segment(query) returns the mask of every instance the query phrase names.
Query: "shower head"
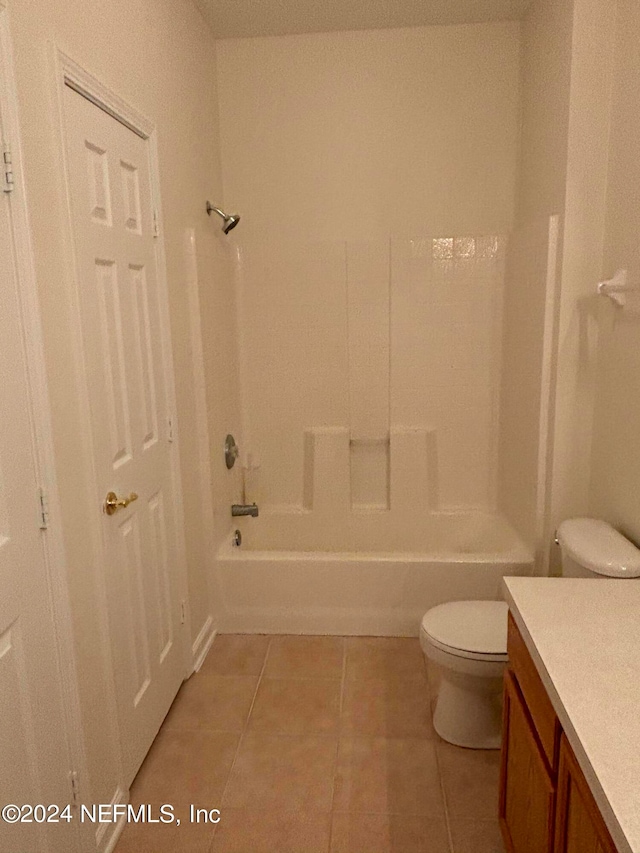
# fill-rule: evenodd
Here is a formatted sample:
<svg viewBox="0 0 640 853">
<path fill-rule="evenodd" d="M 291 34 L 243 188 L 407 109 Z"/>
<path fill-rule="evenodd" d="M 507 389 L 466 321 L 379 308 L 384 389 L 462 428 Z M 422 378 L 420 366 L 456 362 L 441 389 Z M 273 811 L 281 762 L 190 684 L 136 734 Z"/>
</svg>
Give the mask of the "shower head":
<svg viewBox="0 0 640 853">
<path fill-rule="evenodd" d="M 240 216 L 237 214 L 227 215 L 220 209 L 214 206 L 208 201 L 206 203 L 206 210 L 209 216 L 213 212 L 217 213 L 223 220 L 222 229 L 225 234 L 227 234 L 240 222 Z"/>
</svg>

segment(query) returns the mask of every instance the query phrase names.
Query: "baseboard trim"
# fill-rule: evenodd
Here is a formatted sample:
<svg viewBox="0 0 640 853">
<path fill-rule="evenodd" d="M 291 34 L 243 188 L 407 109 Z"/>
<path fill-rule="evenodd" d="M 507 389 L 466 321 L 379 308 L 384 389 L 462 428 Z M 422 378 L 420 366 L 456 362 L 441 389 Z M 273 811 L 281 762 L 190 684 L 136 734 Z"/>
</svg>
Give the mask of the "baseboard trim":
<svg viewBox="0 0 640 853">
<path fill-rule="evenodd" d="M 122 815 L 115 824 L 109 823 L 104 823 L 100 825 L 96 831 L 96 849 L 102 853 L 113 853 L 117 843 L 126 825 L 126 815 Z M 128 792 L 118 786 L 110 802 L 112 806 L 123 803 L 128 803 L 129 798 Z"/>
<path fill-rule="evenodd" d="M 213 619 L 210 614 L 202 627 L 192 646 L 193 669 L 194 673 L 199 671 L 204 661 L 218 631 L 213 626 Z"/>
</svg>

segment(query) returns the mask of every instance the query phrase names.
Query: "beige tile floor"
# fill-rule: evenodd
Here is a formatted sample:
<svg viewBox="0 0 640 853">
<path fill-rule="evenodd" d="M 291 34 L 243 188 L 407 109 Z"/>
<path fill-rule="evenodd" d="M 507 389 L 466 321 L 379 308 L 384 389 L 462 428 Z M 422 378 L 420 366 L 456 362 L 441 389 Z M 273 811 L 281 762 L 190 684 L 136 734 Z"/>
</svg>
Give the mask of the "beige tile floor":
<svg viewBox="0 0 640 853">
<path fill-rule="evenodd" d="M 173 804 L 181 826 L 127 826 L 115 853 L 503 853 L 496 816 L 499 758 L 496 751 L 470 751 L 447 745 L 434 733 L 429 709 L 437 690 L 438 672 L 427 671 L 417 639 L 218 635 L 201 671 L 184 684 L 130 792 L 133 803 Z M 190 803 L 199 808 L 220 809 L 221 819 L 217 826 L 189 823 Z"/>
</svg>

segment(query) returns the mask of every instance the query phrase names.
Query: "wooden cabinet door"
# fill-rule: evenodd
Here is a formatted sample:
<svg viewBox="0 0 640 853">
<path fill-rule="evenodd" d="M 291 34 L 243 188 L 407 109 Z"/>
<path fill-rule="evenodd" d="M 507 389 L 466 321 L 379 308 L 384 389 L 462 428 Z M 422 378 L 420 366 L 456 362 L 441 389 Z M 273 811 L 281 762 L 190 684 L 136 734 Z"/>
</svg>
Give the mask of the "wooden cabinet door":
<svg viewBox="0 0 640 853">
<path fill-rule="evenodd" d="M 554 853 L 616 853 L 616 847 L 611 838 L 584 776 L 564 735 L 561 739 L 556 825 Z"/>
<path fill-rule="evenodd" d="M 536 736 L 554 780 L 557 774 L 561 728 L 553 706 L 520 631 L 510 612 L 508 620 L 508 647 L 509 667 L 516 680 L 520 693 L 527 708 L 528 715 L 536 732 Z"/>
<path fill-rule="evenodd" d="M 499 811 L 501 827 L 508 853 L 553 853 L 553 840 L 555 789 L 552 778 L 535 735 L 534 730 L 516 680 L 509 670 L 505 677 L 504 720 Z"/>
</svg>

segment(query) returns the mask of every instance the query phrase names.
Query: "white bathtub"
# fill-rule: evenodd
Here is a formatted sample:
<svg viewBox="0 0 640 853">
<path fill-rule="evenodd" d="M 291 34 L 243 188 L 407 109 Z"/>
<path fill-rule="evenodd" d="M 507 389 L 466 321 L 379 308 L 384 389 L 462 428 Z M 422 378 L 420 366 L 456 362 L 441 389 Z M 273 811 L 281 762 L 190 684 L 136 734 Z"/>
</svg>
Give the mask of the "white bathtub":
<svg viewBox="0 0 640 853">
<path fill-rule="evenodd" d="M 336 525 L 319 540 L 317 520 L 300 513 L 285 515 L 264 513 L 257 519 L 238 519 L 244 543 L 234 548 L 231 534 L 219 550 L 216 563 L 219 594 L 218 626 L 223 632 L 417 636 L 421 618 L 428 608 L 449 600 L 501 598 L 501 580 L 503 576 L 532 574 L 533 558 L 503 518 L 481 513 L 442 513 L 419 519 L 391 520 L 385 513 L 349 516 L 342 525 Z"/>
</svg>

